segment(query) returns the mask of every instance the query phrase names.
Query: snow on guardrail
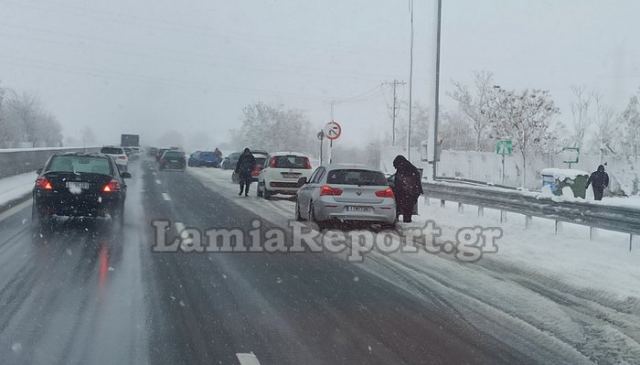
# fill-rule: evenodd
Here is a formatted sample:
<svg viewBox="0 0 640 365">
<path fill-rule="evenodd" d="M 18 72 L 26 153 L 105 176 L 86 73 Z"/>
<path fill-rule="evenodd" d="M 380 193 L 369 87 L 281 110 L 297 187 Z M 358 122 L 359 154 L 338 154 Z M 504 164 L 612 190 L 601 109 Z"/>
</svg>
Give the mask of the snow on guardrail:
<svg viewBox="0 0 640 365">
<path fill-rule="evenodd" d="M 447 181 L 429 181 L 422 184 L 427 197 L 448 201 L 513 212 L 532 217 L 539 217 L 556 220 L 558 222 L 567 222 L 592 227 L 627 233 L 631 235 L 640 235 L 640 207 L 632 206 L 609 205 L 605 202 L 587 201 L 583 199 L 570 199 L 554 196 L 550 197 L 538 192 L 520 191 L 488 186 L 479 186 L 467 184 L 459 184 Z"/>
<path fill-rule="evenodd" d="M 98 152 L 100 147 L 53 147 L 51 148 L 22 148 L 0 149 L 0 178 L 17 175 L 35 170 L 43 166 L 46 161 L 52 154 L 62 152 Z"/>
</svg>

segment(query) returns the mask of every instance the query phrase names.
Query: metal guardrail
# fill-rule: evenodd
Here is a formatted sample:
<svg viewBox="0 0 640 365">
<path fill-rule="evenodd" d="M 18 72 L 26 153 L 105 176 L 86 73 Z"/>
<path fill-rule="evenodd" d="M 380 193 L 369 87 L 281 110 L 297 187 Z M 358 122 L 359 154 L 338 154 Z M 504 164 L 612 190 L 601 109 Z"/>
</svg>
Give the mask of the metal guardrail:
<svg viewBox="0 0 640 365">
<path fill-rule="evenodd" d="M 631 251 L 634 235 L 640 235 L 640 209 L 582 202 L 558 202 L 550 198 L 537 196 L 533 194 L 510 190 L 464 184 L 441 183 L 437 182 L 423 182 L 423 188 L 426 196 L 443 201 L 451 201 L 476 206 L 480 208 L 491 208 L 503 211 L 518 213 L 530 217 L 538 217 L 556 220 L 556 227 L 559 222 L 565 222 L 630 234 L 629 247 Z"/>
</svg>

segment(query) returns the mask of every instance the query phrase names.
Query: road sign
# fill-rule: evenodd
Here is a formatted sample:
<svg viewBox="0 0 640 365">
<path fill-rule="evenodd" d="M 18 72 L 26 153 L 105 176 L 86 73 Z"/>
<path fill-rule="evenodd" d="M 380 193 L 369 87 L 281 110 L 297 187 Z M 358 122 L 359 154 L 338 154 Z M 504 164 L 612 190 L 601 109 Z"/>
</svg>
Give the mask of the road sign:
<svg viewBox="0 0 640 365">
<path fill-rule="evenodd" d="M 497 142 L 496 147 L 496 153 L 500 155 L 511 155 L 513 150 L 512 144 L 512 140 L 501 140 Z"/>
<path fill-rule="evenodd" d="M 563 162 L 569 164 L 574 164 L 579 162 L 580 149 L 577 147 L 564 147 L 562 150 L 561 155 L 562 153 Z"/>
<path fill-rule="evenodd" d="M 341 133 L 341 127 L 337 122 L 333 121 L 331 121 L 325 126 L 324 131 L 325 137 L 332 141 L 337 139 L 340 137 Z"/>
</svg>

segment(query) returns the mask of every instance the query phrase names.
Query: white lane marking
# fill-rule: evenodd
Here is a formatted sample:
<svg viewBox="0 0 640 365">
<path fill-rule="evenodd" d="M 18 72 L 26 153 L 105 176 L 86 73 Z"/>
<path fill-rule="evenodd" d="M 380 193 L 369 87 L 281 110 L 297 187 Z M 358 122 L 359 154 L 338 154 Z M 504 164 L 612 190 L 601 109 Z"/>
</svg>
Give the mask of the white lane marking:
<svg viewBox="0 0 640 365">
<path fill-rule="evenodd" d="M 157 174 L 154 170 L 152 173 L 153 176 L 157 176 Z"/>
<path fill-rule="evenodd" d="M 260 365 L 260 363 L 255 355 L 256 354 L 250 353 L 237 353 L 236 355 L 240 364 L 241 365 Z"/>
<path fill-rule="evenodd" d="M 161 185 L 162 183 L 160 180 L 156 179 L 155 182 L 156 184 Z"/>
<path fill-rule="evenodd" d="M 22 210 L 28 207 L 32 204 L 32 199 L 28 199 L 28 200 L 17 205 L 9 209 L 2 213 L 0 213 L 0 221 L 2 221 L 8 218 Z"/>
<path fill-rule="evenodd" d="M 162 196 L 164 200 L 169 201 L 171 200 L 170 196 L 166 193 L 162 193 Z"/>
</svg>

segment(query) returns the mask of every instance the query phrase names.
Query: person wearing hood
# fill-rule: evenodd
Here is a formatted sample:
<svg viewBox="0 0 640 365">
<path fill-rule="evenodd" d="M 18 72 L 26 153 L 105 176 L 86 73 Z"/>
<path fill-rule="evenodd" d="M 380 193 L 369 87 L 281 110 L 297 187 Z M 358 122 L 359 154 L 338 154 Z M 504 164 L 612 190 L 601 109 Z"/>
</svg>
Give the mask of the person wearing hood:
<svg viewBox="0 0 640 365">
<path fill-rule="evenodd" d="M 417 202 L 418 198 L 423 192 L 419 170 L 402 155 L 398 155 L 393 161 L 393 165 L 396 170 L 394 182 L 394 191 L 397 207 L 397 215 L 403 215 L 403 222 L 410 223 L 412 219 L 413 209 Z"/>
<path fill-rule="evenodd" d="M 255 158 L 251 152 L 249 148 L 245 148 L 243 152 L 239 158 L 235 168 L 235 172 L 239 178 L 240 191 L 238 195 L 242 195 L 244 191 L 245 196 L 248 196 L 250 186 L 252 178 L 251 173 L 254 168 L 256 164 Z"/>
<path fill-rule="evenodd" d="M 609 183 L 609 175 L 605 172 L 605 168 L 603 165 L 599 165 L 597 170 L 591 174 L 587 181 L 585 190 L 586 188 L 587 190 L 590 184 L 593 190 L 594 199 L 598 201 L 602 200 L 603 196 L 604 189 L 608 187 Z"/>
</svg>

